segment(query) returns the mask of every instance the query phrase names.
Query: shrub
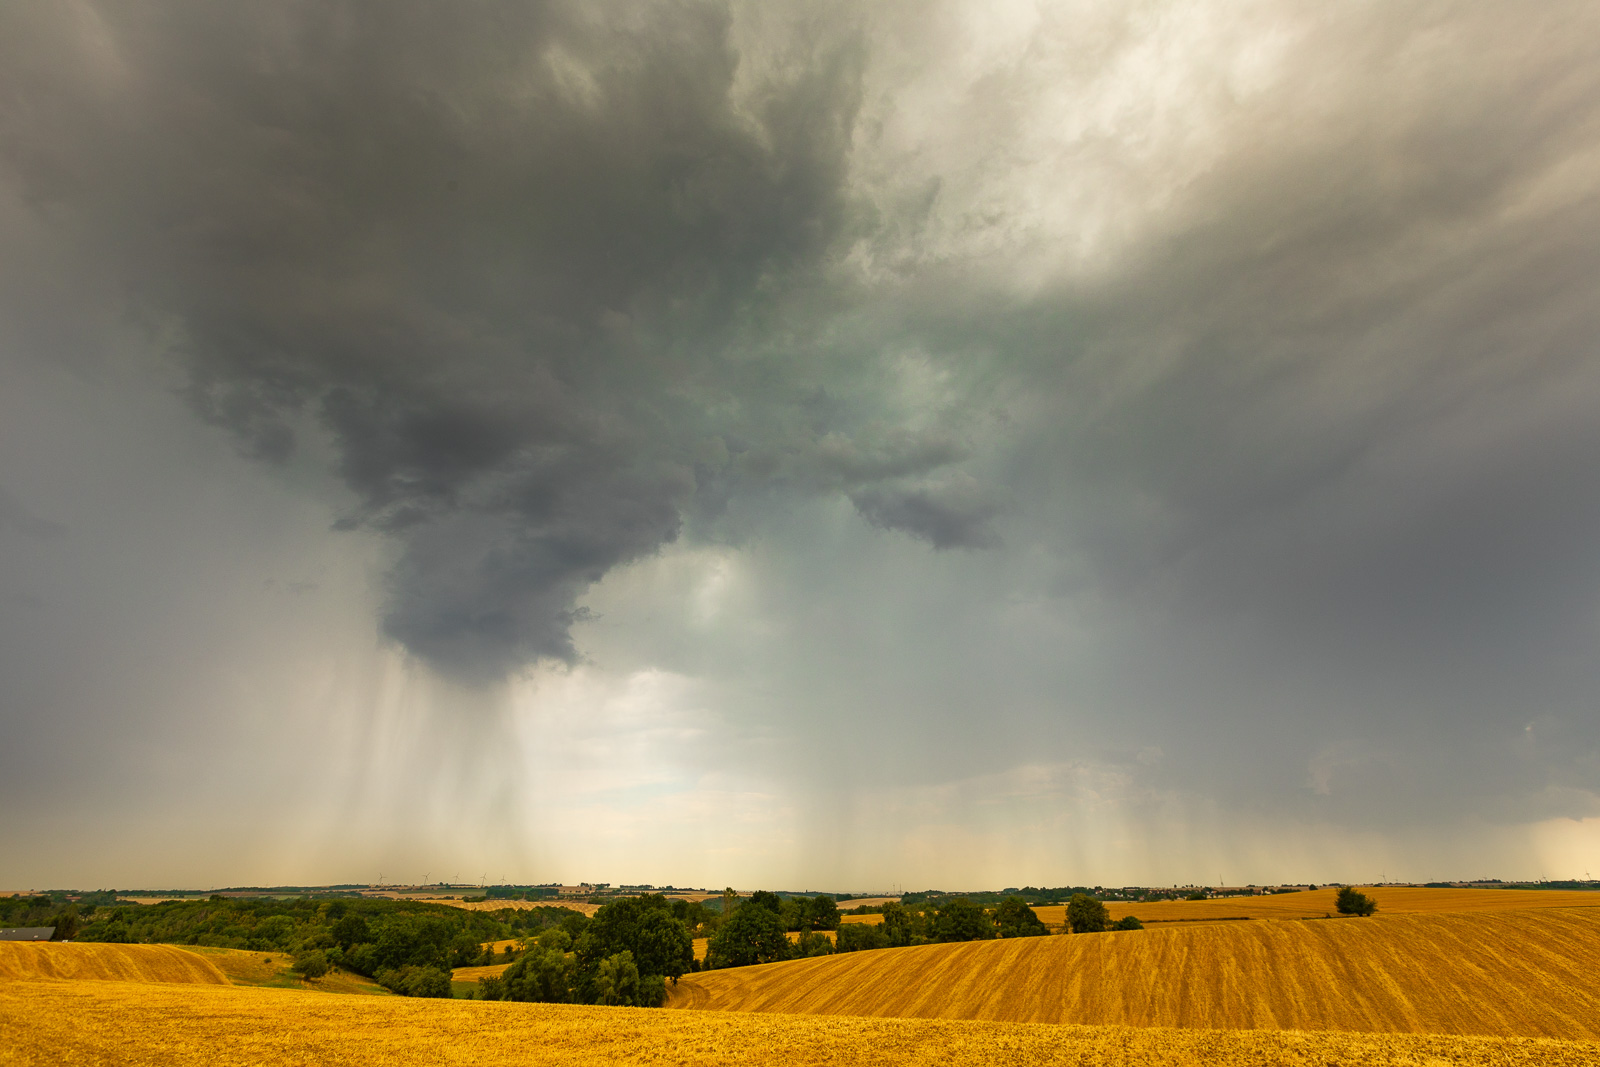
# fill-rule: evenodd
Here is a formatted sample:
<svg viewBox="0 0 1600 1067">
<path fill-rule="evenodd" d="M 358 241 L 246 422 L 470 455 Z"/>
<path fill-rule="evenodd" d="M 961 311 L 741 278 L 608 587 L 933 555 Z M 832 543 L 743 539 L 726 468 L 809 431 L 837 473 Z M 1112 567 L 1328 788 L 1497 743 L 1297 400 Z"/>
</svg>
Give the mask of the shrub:
<svg viewBox="0 0 1600 1067">
<path fill-rule="evenodd" d="M 886 948 L 891 946 L 889 934 L 883 925 L 872 925 L 853 923 L 844 923 L 838 928 L 836 949 L 838 953 Z"/>
<path fill-rule="evenodd" d="M 833 954 L 835 950 L 834 943 L 823 934 L 811 931 L 804 931 L 793 947 L 796 956 L 806 958 Z"/>
<path fill-rule="evenodd" d="M 1020 897 L 1012 896 L 1005 899 L 996 910 L 995 916 L 1001 938 L 1044 935 L 1048 933 L 1047 928 L 1030 906 Z"/>
<path fill-rule="evenodd" d="M 996 936 L 996 927 L 985 910 L 979 905 L 965 898 L 955 898 L 942 903 L 937 910 L 936 929 L 938 942 L 957 942 L 990 939 Z"/>
<path fill-rule="evenodd" d="M 640 983 L 640 974 L 631 952 L 626 950 L 600 960 L 595 981 L 596 997 L 595 1003 L 603 1005 L 635 1005 L 639 1003 Z M 659 1006 L 659 999 L 656 1004 L 649 1006 Z"/>
<path fill-rule="evenodd" d="M 320 978 L 327 974 L 330 968 L 326 953 L 321 948 L 303 952 L 296 956 L 293 964 L 292 970 L 311 980 Z"/>
<path fill-rule="evenodd" d="M 1112 928 L 1116 930 L 1142 930 L 1143 926 L 1142 922 L 1132 915 L 1127 915 L 1117 921 Z"/>
<path fill-rule="evenodd" d="M 1073 933 L 1101 932 L 1106 930 L 1109 924 L 1109 916 L 1104 904 L 1098 900 L 1083 893 L 1077 893 L 1070 899 L 1067 909 L 1068 925 Z"/>
<path fill-rule="evenodd" d="M 1344 915 L 1371 916 L 1377 909 L 1377 905 L 1371 898 L 1349 886 L 1342 886 L 1339 891 L 1336 900 L 1336 908 L 1339 913 Z"/>
<path fill-rule="evenodd" d="M 756 903 L 746 902 L 724 921 L 708 943 L 707 964 L 713 968 L 742 966 L 788 959 L 792 948 L 785 935 L 783 923 L 776 911 Z"/>
<path fill-rule="evenodd" d="M 487 979 L 480 983 L 480 994 L 483 999 L 554 1003 L 563 1003 L 572 999 L 573 967 L 561 951 L 554 948 L 537 948 L 531 950 L 510 967 L 497 979 Z"/>
<path fill-rule="evenodd" d="M 450 973 L 438 967 L 406 965 L 400 968 L 381 970 L 374 976 L 379 983 L 394 992 L 406 996 L 432 998 L 450 998 L 452 994 Z"/>
</svg>

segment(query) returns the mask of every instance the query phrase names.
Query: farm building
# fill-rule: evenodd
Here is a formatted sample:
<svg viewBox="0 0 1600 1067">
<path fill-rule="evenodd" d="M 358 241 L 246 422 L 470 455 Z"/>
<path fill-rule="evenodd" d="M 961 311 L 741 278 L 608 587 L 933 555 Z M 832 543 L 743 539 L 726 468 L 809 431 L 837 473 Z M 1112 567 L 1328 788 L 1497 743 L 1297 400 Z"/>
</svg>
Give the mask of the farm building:
<svg viewBox="0 0 1600 1067">
<path fill-rule="evenodd" d="M 0 941 L 50 941 L 54 935 L 55 927 L 11 928 L 0 928 Z"/>
</svg>

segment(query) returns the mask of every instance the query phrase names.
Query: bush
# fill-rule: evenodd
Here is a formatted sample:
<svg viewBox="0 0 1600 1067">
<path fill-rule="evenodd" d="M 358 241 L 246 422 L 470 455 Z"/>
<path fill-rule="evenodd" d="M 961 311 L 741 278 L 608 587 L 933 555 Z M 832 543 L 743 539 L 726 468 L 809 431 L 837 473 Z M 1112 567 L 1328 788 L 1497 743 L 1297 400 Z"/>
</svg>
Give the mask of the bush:
<svg viewBox="0 0 1600 1067">
<path fill-rule="evenodd" d="M 708 943 L 707 964 L 710 968 L 743 966 L 787 959 L 792 951 L 782 921 L 776 911 L 755 902 L 744 902 L 720 927 Z"/>
<path fill-rule="evenodd" d="M 480 983 L 480 994 L 483 999 L 554 1003 L 563 1003 L 572 1000 L 573 968 L 563 953 L 555 948 L 535 948 L 528 952 L 496 979 L 487 979 Z"/>
<path fill-rule="evenodd" d="M 886 948 L 891 946 L 888 932 L 882 924 L 874 925 L 855 923 L 844 923 L 838 928 L 836 949 L 838 953 Z"/>
<path fill-rule="evenodd" d="M 330 968 L 326 953 L 321 948 L 303 952 L 296 956 L 291 970 L 300 974 L 305 978 L 311 980 L 320 978 L 327 974 Z"/>
<path fill-rule="evenodd" d="M 990 939 L 996 936 L 997 931 L 993 922 L 982 907 L 965 898 L 955 898 L 946 901 L 937 908 L 936 933 L 938 942 L 959 942 Z"/>
<path fill-rule="evenodd" d="M 1339 891 L 1336 900 L 1336 908 L 1339 913 L 1344 915 L 1371 916 L 1377 909 L 1377 905 L 1371 898 L 1349 886 L 1342 886 Z"/>
<path fill-rule="evenodd" d="M 794 954 L 799 957 L 806 958 L 828 955 L 834 953 L 835 949 L 834 943 L 828 938 L 820 933 L 812 931 L 804 931 L 794 945 Z"/>
<path fill-rule="evenodd" d="M 596 994 L 595 1004 L 608 1005 L 639 1005 L 640 974 L 631 952 L 625 950 L 600 961 L 595 982 Z M 655 1003 L 648 1006 L 659 1006 L 660 1000 Z M 662 989 L 664 997 L 664 982 Z"/>
<path fill-rule="evenodd" d="M 1142 930 L 1143 926 L 1142 922 L 1132 915 L 1127 915 L 1120 919 L 1113 925 L 1112 929 L 1117 930 Z"/>
<path fill-rule="evenodd" d="M 1072 933 L 1103 932 L 1109 927 L 1109 915 L 1103 903 L 1083 893 L 1077 893 L 1070 899 L 1067 909 L 1067 921 Z"/>
<path fill-rule="evenodd" d="M 995 914 L 1000 936 L 1006 938 L 1043 935 L 1048 933 L 1047 928 L 1030 906 L 1020 896 L 1011 896 L 1002 901 Z"/>
<path fill-rule="evenodd" d="M 394 992 L 404 996 L 432 998 L 452 998 L 451 977 L 449 972 L 437 967 L 407 965 L 397 969 L 381 970 L 374 976 L 379 983 Z"/>
</svg>

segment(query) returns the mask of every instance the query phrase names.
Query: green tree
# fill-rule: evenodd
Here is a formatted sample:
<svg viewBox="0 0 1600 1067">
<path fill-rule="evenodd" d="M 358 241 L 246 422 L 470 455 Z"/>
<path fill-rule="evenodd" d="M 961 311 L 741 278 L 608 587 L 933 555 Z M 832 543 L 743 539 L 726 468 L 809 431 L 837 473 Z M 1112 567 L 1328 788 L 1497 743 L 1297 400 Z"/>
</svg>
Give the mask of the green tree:
<svg viewBox="0 0 1600 1067">
<path fill-rule="evenodd" d="M 882 927 L 890 947 L 904 947 L 910 945 L 915 932 L 915 924 L 911 913 L 899 902 L 892 901 L 884 904 L 882 910 L 883 920 Z"/>
<path fill-rule="evenodd" d="M 708 943 L 707 965 L 715 968 L 744 966 L 789 958 L 791 948 L 778 912 L 763 906 L 752 906 L 748 902 L 725 920 Z"/>
<path fill-rule="evenodd" d="M 1077 893 L 1070 899 L 1067 909 L 1067 919 L 1069 927 L 1073 933 L 1101 932 L 1106 930 L 1110 921 L 1106 907 L 1102 902 L 1084 893 Z"/>
<path fill-rule="evenodd" d="M 960 942 L 989 939 L 996 936 L 997 930 L 988 913 L 979 905 L 965 898 L 958 897 L 943 902 L 936 911 L 936 937 L 939 942 Z"/>
<path fill-rule="evenodd" d="M 625 950 L 599 961 L 595 983 L 596 997 L 594 1003 L 604 1005 L 637 1005 L 640 983 L 640 972 L 630 951 Z"/>
<path fill-rule="evenodd" d="M 66 908 L 55 915 L 49 924 L 55 927 L 51 940 L 62 941 L 69 941 L 76 937 L 81 927 L 78 905 L 69 903 Z"/>
<path fill-rule="evenodd" d="M 1336 901 L 1336 908 L 1340 914 L 1346 915 L 1367 916 L 1374 914 L 1377 909 L 1376 903 L 1373 899 L 1349 886 L 1343 886 L 1339 889 Z"/>
<path fill-rule="evenodd" d="M 749 900 L 744 902 L 740 907 L 751 906 L 766 908 L 781 917 L 783 909 L 783 902 L 775 893 L 764 890 L 760 890 L 753 893 Z"/>
<path fill-rule="evenodd" d="M 840 924 L 840 912 L 834 897 L 827 895 L 821 895 L 810 899 L 808 917 L 811 930 L 836 930 Z"/>
<path fill-rule="evenodd" d="M 340 947 L 347 950 L 354 944 L 368 942 L 372 939 L 368 924 L 360 914 L 344 914 L 334 923 L 331 933 Z"/>
<path fill-rule="evenodd" d="M 320 978 L 327 974 L 330 968 L 326 953 L 320 949 L 303 952 L 296 956 L 292 968 L 296 972 L 301 974 L 304 978 L 312 980 Z"/>
<path fill-rule="evenodd" d="M 483 999 L 555 1003 L 569 1002 L 572 998 L 573 964 L 559 949 L 539 947 L 531 950 L 504 972 L 500 978 L 486 980 L 479 985 Z"/>
<path fill-rule="evenodd" d="M 995 912 L 995 918 L 1000 937 L 1005 938 L 1046 935 L 1049 930 L 1024 899 L 1018 896 L 1010 896 L 1001 902 Z"/>
<path fill-rule="evenodd" d="M 808 930 L 801 933 L 800 937 L 794 944 L 794 955 L 801 958 L 807 958 L 832 954 L 835 950 L 834 942 L 821 933 Z"/>
<path fill-rule="evenodd" d="M 573 946 L 581 968 L 592 972 L 601 960 L 626 951 L 642 975 L 654 974 L 675 980 L 691 968 L 693 961 L 693 943 L 687 928 L 674 915 L 670 904 L 660 894 L 614 901 L 600 908 Z"/>
<path fill-rule="evenodd" d="M 890 939 L 884 924 L 844 923 L 838 927 L 836 949 L 838 953 L 886 948 L 890 947 Z"/>
<path fill-rule="evenodd" d="M 1138 930 L 1142 930 L 1143 926 L 1142 921 L 1131 915 L 1127 915 L 1118 920 L 1113 924 L 1112 929 L 1121 931 Z"/>
</svg>

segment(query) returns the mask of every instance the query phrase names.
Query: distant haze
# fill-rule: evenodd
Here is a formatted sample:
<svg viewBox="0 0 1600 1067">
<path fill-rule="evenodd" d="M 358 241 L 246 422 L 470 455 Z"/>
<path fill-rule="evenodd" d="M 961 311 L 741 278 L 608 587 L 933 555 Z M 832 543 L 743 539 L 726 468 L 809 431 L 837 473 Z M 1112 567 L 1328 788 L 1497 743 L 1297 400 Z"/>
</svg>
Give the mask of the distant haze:
<svg viewBox="0 0 1600 1067">
<path fill-rule="evenodd" d="M 13 2 L 0 9 L 0 797 L 5 881 L 16 888 L 465 880 L 855 888 L 1586 876 L 1600 867 L 1600 17 L 1593 3 L 787 3 Z"/>
</svg>

